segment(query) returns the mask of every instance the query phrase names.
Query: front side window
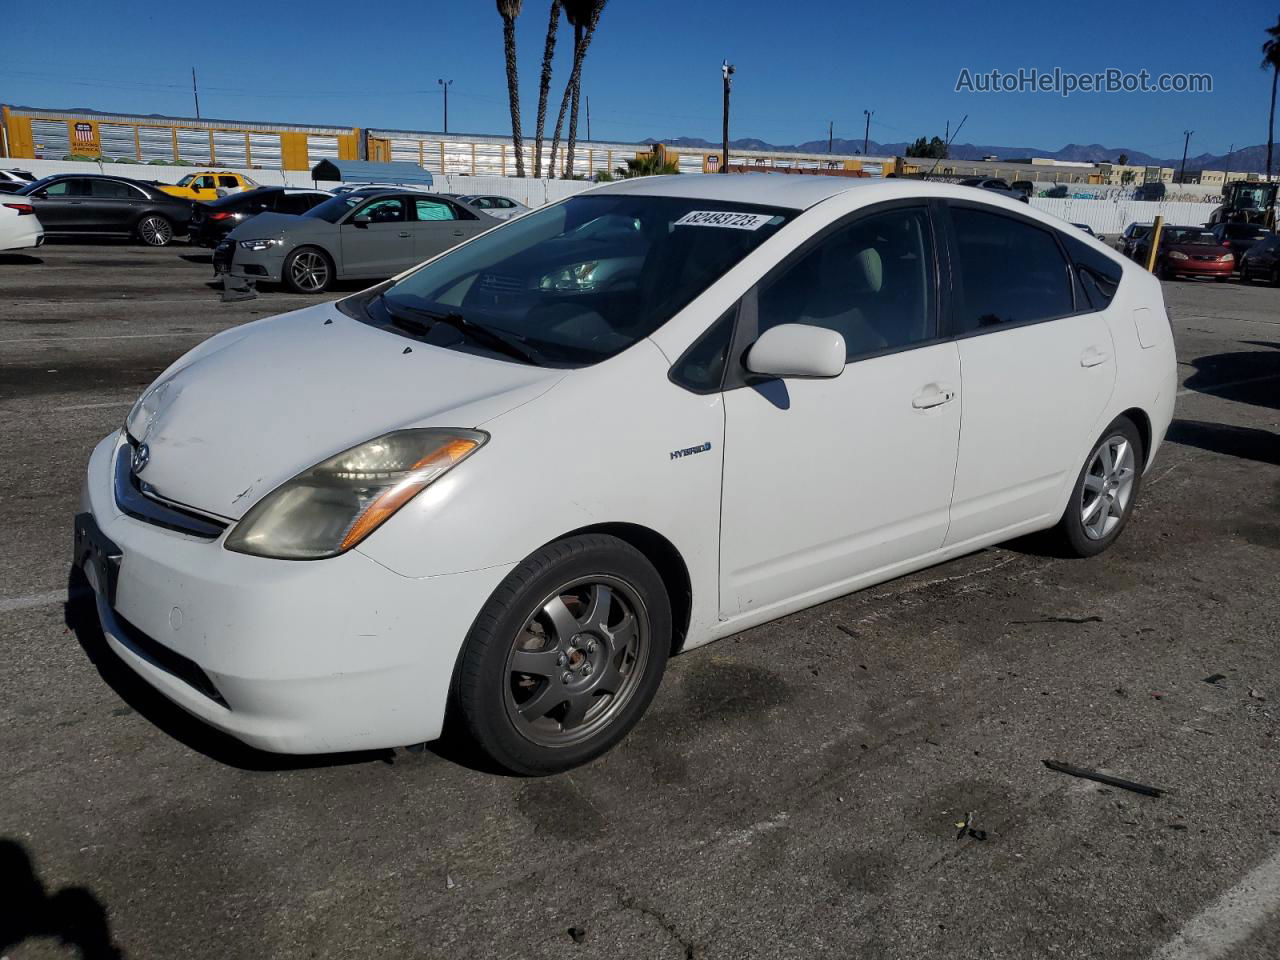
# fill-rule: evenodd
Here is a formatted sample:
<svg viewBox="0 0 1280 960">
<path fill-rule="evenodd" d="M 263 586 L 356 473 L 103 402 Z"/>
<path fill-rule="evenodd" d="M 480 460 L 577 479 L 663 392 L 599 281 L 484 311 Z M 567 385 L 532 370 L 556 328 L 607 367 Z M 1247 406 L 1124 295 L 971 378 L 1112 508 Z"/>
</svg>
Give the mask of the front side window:
<svg viewBox="0 0 1280 960">
<path fill-rule="evenodd" d="M 372 223 L 403 222 L 408 219 L 404 201 L 397 197 L 375 199 L 359 210 L 356 215 L 357 218 L 366 218 Z"/>
<path fill-rule="evenodd" d="M 951 207 L 959 285 L 954 311 L 957 334 L 1000 325 L 1026 323 L 1069 315 L 1075 310 L 1072 285 L 1064 257 L 1051 231 L 1008 216 L 965 207 Z"/>
<path fill-rule="evenodd" d="M 457 216 L 452 206 L 442 202 L 426 198 L 416 198 L 414 202 L 416 217 L 420 221 L 443 221 L 456 220 Z"/>
<path fill-rule="evenodd" d="M 833 329 L 844 337 L 848 359 L 927 340 L 935 336 L 933 244 L 927 211 L 924 207 L 900 208 L 862 217 L 824 237 L 800 259 L 763 283 L 758 295 L 759 333 L 783 323 L 801 323 Z"/>
<path fill-rule="evenodd" d="M 45 189 L 45 195 L 49 197 L 85 197 L 90 195 L 88 181 L 82 179 L 74 178 L 52 182 Z"/>
<path fill-rule="evenodd" d="M 648 336 L 792 218 L 796 211 L 704 199 L 603 193 L 577 196 L 507 222 L 433 261 L 387 289 L 368 311 L 370 322 L 389 325 L 397 315 L 419 318 L 417 326 L 429 326 L 444 315 L 490 329 L 522 343 L 540 364 L 574 367 L 604 360 Z"/>
<path fill-rule="evenodd" d="M 199 189 L 213 189 L 215 185 L 214 182 L 214 178 L 208 175 L 199 177 L 195 185 Z"/>
</svg>

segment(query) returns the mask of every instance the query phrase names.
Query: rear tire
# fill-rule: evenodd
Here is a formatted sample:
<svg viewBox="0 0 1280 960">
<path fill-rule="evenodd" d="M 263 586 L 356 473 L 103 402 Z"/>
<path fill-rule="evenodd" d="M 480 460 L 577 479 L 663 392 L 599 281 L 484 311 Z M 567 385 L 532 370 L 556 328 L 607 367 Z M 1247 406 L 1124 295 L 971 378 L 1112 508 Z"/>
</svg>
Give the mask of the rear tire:
<svg viewBox="0 0 1280 960">
<path fill-rule="evenodd" d="M 1113 544 L 1129 521 L 1139 493 L 1146 453 L 1137 427 L 1127 416 L 1121 416 L 1111 423 L 1092 447 L 1073 487 L 1066 509 L 1054 532 L 1054 536 L 1069 555 L 1077 557 L 1090 557 L 1101 553 Z"/>
<path fill-rule="evenodd" d="M 173 225 L 167 218 L 159 214 L 149 214 L 140 220 L 136 229 L 136 233 L 140 241 L 148 246 L 159 247 L 165 246 L 172 242 L 174 235 Z"/>
<path fill-rule="evenodd" d="M 671 608 L 660 574 L 638 550 L 615 537 L 589 533 L 560 540 L 538 550 L 509 573 L 480 612 L 466 640 L 455 677 L 452 703 L 470 739 L 498 765 L 516 774 L 537 776 L 568 770 L 599 756 L 620 741 L 637 723 L 658 689 L 672 643 Z"/>
<path fill-rule="evenodd" d="M 285 260 L 282 269 L 282 279 L 286 287 L 295 293 L 306 294 L 316 294 L 324 292 L 331 284 L 334 278 L 334 265 L 327 253 L 317 247 L 303 246 L 291 252 Z"/>
</svg>

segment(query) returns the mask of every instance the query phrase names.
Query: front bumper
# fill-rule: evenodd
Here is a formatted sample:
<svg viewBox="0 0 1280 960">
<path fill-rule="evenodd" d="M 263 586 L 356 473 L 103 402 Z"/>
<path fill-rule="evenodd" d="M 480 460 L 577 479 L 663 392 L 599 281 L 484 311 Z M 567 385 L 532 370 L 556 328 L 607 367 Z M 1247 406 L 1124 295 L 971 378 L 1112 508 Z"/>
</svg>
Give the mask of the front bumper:
<svg viewBox="0 0 1280 960">
<path fill-rule="evenodd" d="M 237 278 L 276 283 L 280 283 L 286 253 L 278 246 L 262 251 L 252 251 L 239 247 L 237 242 L 231 239 L 225 239 L 215 247 L 213 257 L 215 274 L 225 273 Z"/>
<path fill-rule="evenodd" d="M 109 645 L 123 661 L 169 699 L 196 717 L 254 747 L 281 753 L 321 753 L 392 747 L 433 739 L 440 735 L 454 665 L 472 621 L 510 566 L 418 579 L 403 577 L 355 550 L 328 560 L 301 562 L 257 558 L 224 550 L 221 536 L 212 541 L 161 527 L 120 512 L 113 489 L 113 463 L 122 443 L 114 434 L 100 443 L 90 458 L 80 516 L 92 518 L 100 548 L 77 556 L 94 588 L 99 618 Z"/>
<path fill-rule="evenodd" d="M 1168 272 L 1184 276 L 1192 276 L 1227 277 L 1231 276 L 1235 268 L 1234 261 L 1223 262 L 1218 260 L 1206 261 L 1193 260 L 1180 261 L 1167 258 L 1163 261 Z"/>
</svg>

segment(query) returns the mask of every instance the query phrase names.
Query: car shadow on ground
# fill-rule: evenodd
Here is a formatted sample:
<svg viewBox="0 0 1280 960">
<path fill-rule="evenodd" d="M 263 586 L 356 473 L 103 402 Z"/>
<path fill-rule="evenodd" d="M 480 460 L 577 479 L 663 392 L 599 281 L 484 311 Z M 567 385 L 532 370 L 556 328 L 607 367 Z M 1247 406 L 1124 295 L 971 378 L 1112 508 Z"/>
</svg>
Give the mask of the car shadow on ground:
<svg viewBox="0 0 1280 960">
<path fill-rule="evenodd" d="M 1267 341 L 1241 341 L 1244 345 L 1265 348 L 1209 355 L 1193 360 L 1195 371 L 1185 382 L 1185 388 L 1239 402 L 1280 410 L 1280 343 Z"/>
<path fill-rule="evenodd" d="M 120 960 L 124 956 L 112 937 L 106 909 L 91 891 L 83 887 L 65 887 L 50 893 L 36 874 L 31 857 L 23 845 L 12 838 L 0 838 L 0 888 L 5 891 L 0 900 L 0 956 L 7 956 L 7 951 L 33 939 L 51 939 L 76 950 L 81 960 Z"/>
<path fill-rule="evenodd" d="M 338 766 L 379 761 L 386 763 L 393 762 L 394 751 L 389 749 L 335 754 L 287 755 L 257 750 L 209 726 L 172 703 L 127 666 L 107 644 L 97 614 L 94 596 L 82 571 L 77 568 L 72 570 L 68 583 L 68 595 L 64 610 L 64 621 L 100 675 L 126 705 L 173 739 L 221 764 L 249 771 L 280 771 Z"/>
<path fill-rule="evenodd" d="M 44 263 L 43 258 L 21 253 L 0 253 L 0 265 L 11 265 L 15 266 L 24 265 L 36 265 Z"/>
<path fill-rule="evenodd" d="M 1169 442 L 1230 456 L 1280 466 L 1280 436 L 1268 430 L 1201 421 L 1175 419 L 1171 424 L 1166 437 Z"/>
<path fill-rule="evenodd" d="M 204 265 L 211 265 L 213 261 L 212 254 L 196 254 L 179 254 L 180 259 L 190 263 Z"/>
</svg>

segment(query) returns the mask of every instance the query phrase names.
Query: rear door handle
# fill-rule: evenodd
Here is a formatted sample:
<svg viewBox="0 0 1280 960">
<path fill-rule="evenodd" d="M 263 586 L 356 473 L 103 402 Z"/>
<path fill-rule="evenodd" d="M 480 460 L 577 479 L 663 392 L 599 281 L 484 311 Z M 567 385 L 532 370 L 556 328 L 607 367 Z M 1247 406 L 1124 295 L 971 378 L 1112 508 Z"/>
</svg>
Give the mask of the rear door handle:
<svg viewBox="0 0 1280 960">
<path fill-rule="evenodd" d="M 1109 360 L 1109 354 L 1100 350 L 1096 347 L 1091 346 L 1085 350 L 1081 356 L 1080 362 L 1081 366 L 1086 368 L 1101 365 Z"/>
<path fill-rule="evenodd" d="M 924 387 L 915 396 L 912 401 L 913 408 L 922 410 L 940 406 L 953 400 L 957 393 L 950 385 L 933 383 Z"/>
<path fill-rule="evenodd" d="M 397 235 L 401 238 L 409 238 L 411 235 L 411 233 L 407 231 L 400 231 Z"/>
<path fill-rule="evenodd" d="M 464 232 L 460 230 L 453 231 L 453 236 L 458 237 L 464 236 Z"/>
</svg>

